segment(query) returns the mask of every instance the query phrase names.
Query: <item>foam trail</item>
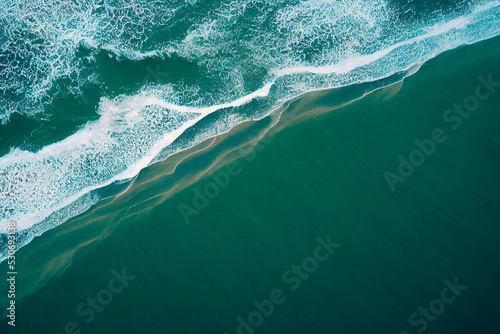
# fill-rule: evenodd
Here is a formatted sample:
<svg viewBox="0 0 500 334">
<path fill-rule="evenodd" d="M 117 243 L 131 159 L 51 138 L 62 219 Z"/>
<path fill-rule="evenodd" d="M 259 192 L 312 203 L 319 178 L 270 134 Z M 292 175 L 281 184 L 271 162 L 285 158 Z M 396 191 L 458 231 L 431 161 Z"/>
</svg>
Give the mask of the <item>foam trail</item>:
<svg viewBox="0 0 500 334">
<path fill-rule="evenodd" d="M 263 87 L 249 94 L 231 102 L 202 108 L 196 107 L 191 107 L 176 105 L 162 100 L 156 97 L 149 97 L 144 105 L 147 106 L 152 105 L 156 105 L 161 106 L 168 109 L 180 112 L 191 113 L 198 113 L 206 115 L 214 112 L 218 110 L 233 107 L 238 107 L 243 105 L 251 101 L 256 98 L 261 97 L 266 97 L 269 93 L 269 91 L 272 86 L 274 82 L 272 82 L 267 84 Z"/>
<path fill-rule="evenodd" d="M 123 97 L 117 101 L 103 99 L 100 107 L 101 119 L 88 125 L 73 135 L 62 141 L 45 147 L 37 153 L 16 150 L 0 159 L 0 173 L 17 181 L 14 187 L 7 189 L 0 188 L 1 197 L 17 211 L 9 218 L 18 220 L 18 230 L 24 230 L 45 219 L 53 212 L 60 210 L 93 190 L 106 186 L 116 181 L 132 178 L 152 162 L 161 150 L 172 143 L 186 130 L 208 115 L 221 109 L 241 106 L 258 97 L 266 97 L 272 84 L 267 84 L 262 88 L 233 102 L 205 108 L 195 108 L 176 105 L 152 96 Z M 119 172 L 115 175 L 109 173 L 107 177 L 83 178 L 72 171 L 85 167 L 81 165 L 88 163 L 89 158 L 68 164 L 66 169 L 61 167 L 68 156 L 79 157 L 82 151 L 94 158 L 113 153 L 114 154 L 129 154 L 130 158 L 124 161 L 117 161 L 111 156 L 113 166 L 105 166 Z M 178 114 L 179 123 L 164 124 L 165 128 L 173 130 L 157 133 L 156 140 L 132 148 L 122 144 L 132 141 L 137 133 L 132 129 L 137 128 L 143 130 L 152 125 L 156 127 L 174 113 Z M 65 192 L 66 197 L 61 198 L 56 195 L 50 199 L 43 195 L 47 193 L 54 194 L 68 189 L 60 189 L 59 182 L 77 183 L 82 182 L 82 189 L 74 189 L 73 193 Z M 43 203 L 31 205 L 29 210 L 23 209 L 23 200 L 33 200 L 24 196 L 27 193 L 36 193 Z M 47 179 L 38 187 L 33 187 L 33 177 L 40 178 L 41 174 Z M 149 108 L 156 108 L 159 117 L 151 121 L 147 119 L 152 113 Z M 0 232 L 6 233 L 6 227 L 1 225 Z M 55 174 L 48 172 L 58 170 Z M 0 206 L 4 211 L 8 208 Z"/>
<path fill-rule="evenodd" d="M 316 66 L 305 66 L 282 69 L 272 71 L 277 77 L 301 73 L 326 74 L 345 74 L 359 67 L 368 65 L 373 62 L 386 56 L 395 50 L 402 47 L 414 44 L 432 37 L 447 33 L 452 30 L 465 28 L 470 22 L 468 18 L 461 18 L 446 23 L 446 24 L 434 27 L 429 33 L 403 42 L 398 43 L 372 54 L 355 56 L 335 65 Z"/>
</svg>

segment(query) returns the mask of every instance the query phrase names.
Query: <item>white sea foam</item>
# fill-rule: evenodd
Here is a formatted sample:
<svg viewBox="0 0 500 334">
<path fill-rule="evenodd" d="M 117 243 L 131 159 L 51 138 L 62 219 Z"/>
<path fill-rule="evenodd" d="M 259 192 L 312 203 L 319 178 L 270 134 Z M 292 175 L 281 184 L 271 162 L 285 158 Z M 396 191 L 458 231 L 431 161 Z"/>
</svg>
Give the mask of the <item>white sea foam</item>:
<svg viewBox="0 0 500 334">
<path fill-rule="evenodd" d="M 137 0 L 126 2 L 111 0 L 104 2 L 100 0 L 65 1 L 57 0 L 23 1 L 11 0 L 1 0 L 0 5 L 0 65 L 6 65 L 5 69 L 0 66 L 0 124 L 6 123 L 13 112 L 29 115 L 34 115 L 43 111 L 45 106 L 52 101 L 50 91 L 55 81 L 61 78 L 69 78 L 77 88 L 88 84 L 86 68 L 85 63 L 92 62 L 94 54 L 82 58 L 77 56 L 80 45 L 92 49 L 105 49 L 121 57 L 139 59 L 158 55 L 158 50 L 143 50 L 144 42 L 153 31 L 169 27 L 169 21 L 177 11 L 187 5 L 166 3 L 156 7 L 146 0 Z"/>
<path fill-rule="evenodd" d="M 464 29 L 468 24 L 470 22 L 468 18 L 464 17 L 447 22 L 443 24 L 432 27 L 430 32 L 390 46 L 382 50 L 366 55 L 355 55 L 334 65 L 316 66 L 301 66 L 270 71 L 277 76 L 282 76 L 300 73 L 327 74 L 345 74 L 359 67 L 369 65 L 369 64 L 386 56 L 390 53 L 397 49 L 424 41 L 433 37 L 442 35 L 454 30 L 460 29 Z"/>
</svg>

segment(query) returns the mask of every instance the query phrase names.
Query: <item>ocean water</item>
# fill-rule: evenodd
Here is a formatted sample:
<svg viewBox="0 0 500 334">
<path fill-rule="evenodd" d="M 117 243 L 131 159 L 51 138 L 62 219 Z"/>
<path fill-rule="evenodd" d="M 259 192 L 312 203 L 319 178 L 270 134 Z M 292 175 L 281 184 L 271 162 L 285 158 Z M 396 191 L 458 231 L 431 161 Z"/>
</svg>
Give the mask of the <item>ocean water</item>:
<svg viewBox="0 0 500 334">
<path fill-rule="evenodd" d="M 37 333 L 81 332 L 158 333 L 499 333 L 499 228 L 500 100 L 499 39 L 500 1 L 252 1 L 216 2 L 12 1 L 0 2 L 0 195 L 1 269 L 7 274 L 7 221 L 17 221 L 16 329 L 2 322 L 0 332 Z M 6 315 L 8 283 L 2 280 L 0 298 L 2 315 Z M 101 306 L 92 309 L 87 298 L 97 298 Z M 295 264 L 310 269 L 299 273 Z"/>
</svg>

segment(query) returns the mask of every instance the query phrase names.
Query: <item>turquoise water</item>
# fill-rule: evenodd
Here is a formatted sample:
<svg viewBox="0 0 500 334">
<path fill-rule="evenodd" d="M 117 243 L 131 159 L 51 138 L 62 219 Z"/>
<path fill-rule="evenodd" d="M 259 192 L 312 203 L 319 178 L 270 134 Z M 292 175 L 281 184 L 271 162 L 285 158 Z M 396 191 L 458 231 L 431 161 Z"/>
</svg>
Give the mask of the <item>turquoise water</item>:
<svg viewBox="0 0 500 334">
<path fill-rule="evenodd" d="M 240 332 L 299 333 L 498 333 L 498 282 L 499 124 L 497 83 L 500 79 L 498 26 L 500 3 L 494 1 L 368 2 L 350 1 L 256 2 L 131 2 L 125 5 L 110 1 L 0 2 L 0 210 L 3 261 L 7 253 L 7 221 L 18 221 L 16 316 L 18 333 L 55 333 L 76 330 L 91 333 L 117 332 L 234 333 Z M 91 310 L 87 298 L 96 297 L 104 307 Z M 444 307 L 425 318 L 418 307 L 437 308 Z M 124 271 L 135 278 L 109 284 Z M 9 305 L 5 293 L 0 293 L 0 306 Z M 336 246 L 315 251 L 329 240 Z M 3 320 L 0 332 L 13 330 Z M 455 103 L 469 108 L 458 113 Z M 298 273 L 293 265 L 310 269 Z M 7 274 L 7 260 L 0 267 Z"/>
</svg>

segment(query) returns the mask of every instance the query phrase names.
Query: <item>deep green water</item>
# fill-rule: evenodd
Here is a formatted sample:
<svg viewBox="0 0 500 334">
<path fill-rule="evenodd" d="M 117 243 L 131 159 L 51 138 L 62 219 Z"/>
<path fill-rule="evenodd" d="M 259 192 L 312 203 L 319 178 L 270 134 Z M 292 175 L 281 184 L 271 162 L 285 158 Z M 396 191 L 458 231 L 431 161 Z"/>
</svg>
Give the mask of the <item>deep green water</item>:
<svg viewBox="0 0 500 334">
<path fill-rule="evenodd" d="M 474 95 L 482 77 L 500 83 L 500 38 L 496 38 L 444 53 L 423 65 L 420 70 L 400 83 L 375 92 L 343 107 L 338 105 L 357 98 L 371 87 L 359 86 L 309 94 L 288 104 L 277 126 L 270 117 L 238 127 L 225 136 L 202 143 L 170 173 L 182 157 L 178 155 L 144 169 L 134 181 L 101 189 L 101 201 L 90 210 L 46 232 L 17 252 L 17 295 L 15 331 L 2 320 L 0 333 L 60 333 L 76 324 L 82 333 L 237 333 L 238 317 L 246 319 L 257 307 L 252 303 L 270 299 L 272 291 L 281 290 L 280 302 L 253 332 L 257 333 L 421 333 L 442 333 L 499 333 L 500 266 L 500 87 L 490 87 L 494 91 L 458 126 L 458 118 L 443 120 L 448 109 Z M 407 159 L 417 147 L 414 141 L 429 139 L 436 128 L 442 129 L 444 142 L 436 144 L 435 151 L 392 191 L 383 175 L 388 171 L 397 173 L 400 155 Z M 86 305 L 78 312 L 79 305 L 98 295 L 105 300 L 114 271 L 123 271 L 134 277 L 92 320 Z M 336 243 L 332 254 L 306 276 L 286 272 L 314 254 L 320 238 Z M 205 203 L 193 204 L 198 192 L 219 192 Z M 437 311 L 427 319 L 418 313 L 409 324 L 409 316 L 430 305 Z M 463 287 L 454 295 L 443 281 L 455 282 Z M 0 304 L 5 315 L 6 293 L 0 292 Z M 9 290 L 4 279 L 0 291 Z M 4 261 L 0 272 L 8 272 Z M 191 215 L 185 220 L 188 205 Z M 443 298 L 450 303 L 435 302 Z"/>
</svg>

